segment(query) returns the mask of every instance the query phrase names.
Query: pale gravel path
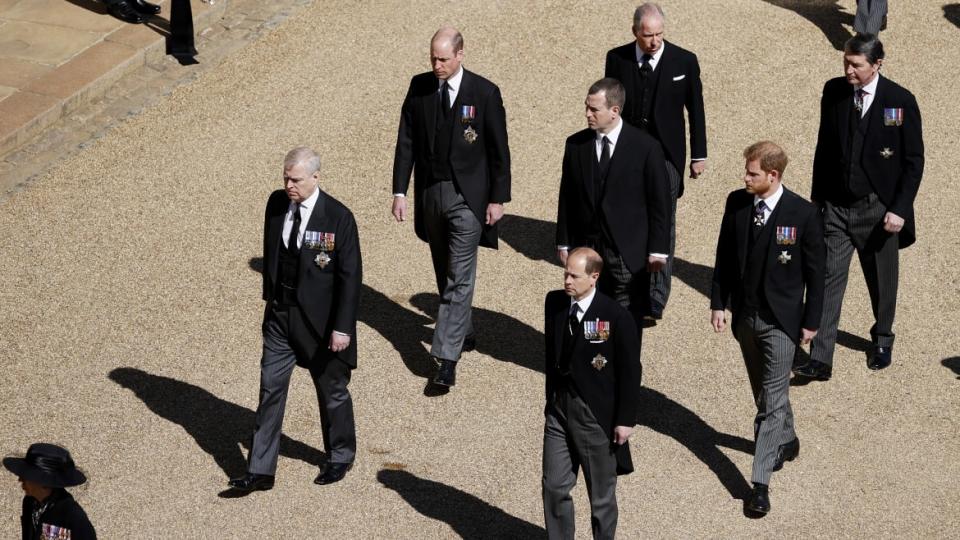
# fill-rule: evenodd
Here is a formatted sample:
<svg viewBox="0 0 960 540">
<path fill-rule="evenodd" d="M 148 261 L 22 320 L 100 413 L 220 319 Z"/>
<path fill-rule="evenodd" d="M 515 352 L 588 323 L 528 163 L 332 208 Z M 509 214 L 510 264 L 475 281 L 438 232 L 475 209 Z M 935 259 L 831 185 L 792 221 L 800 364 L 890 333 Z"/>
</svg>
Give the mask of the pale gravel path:
<svg viewBox="0 0 960 540">
<path fill-rule="evenodd" d="M 319 2 L 39 178 L 31 187 L 0 202 L 0 361 L 6 367 L 0 410 L 2 452 L 22 451 L 32 440 L 56 440 L 68 446 L 93 480 L 77 493 L 104 538 L 308 537 L 323 538 L 475 538 L 537 534 L 542 523 L 539 480 L 542 419 L 542 294 L 560 284 L 559 268 L 535 255 L 550 251 L 549 223 L 553 220 L 563 138 L 582 127 L 581 104 L 587 86 L 601 75 L 604 50 L 629 40 L 630 2 L 570 5 L 566 2 Z M 903 254 L 894 367 L 878 374 L 866 370 L 862 352 L 840 347 L 833 381 L 794 388 L 792 394 L 803 453 L 773 478 L 773 512 L 764 520 L 749 521 L 722 482 L 682 441 L 642 426 L 633 449 L 638 471 L 620 483 L 620 537 L 950 537 L 959 526 L 958 379 L 941 361 L 959 355 L 958 246 L 957 150 L 959 29 L 943 19 L 939 1 L 895 2 L 884 38 L 889 54 L 884 72 L 917 93 L 925 123 L 927 167 L 917 204 L 920 241 Z M 818 28 L 794 12 L 759 1 L 697 0 L 669 4 L 668 37 L 698 53 L 703 68 L 711 157 L 706 178 L 690 182 L 679 209 L 679 258 L 691 263 L 677 285 L 664 323 L 645 335 L 645 383 L 723 434 L 751 439 L 753 403 L 733 337 L 708 331 L 706 298 L 693 287 L 711 267 L 723 196 L 740 184 L 742 147 L 762 137 L 782 142 L 791 157 L 786 184 L 808 194 L 820 87 L 841 70 L 840 57 Z M 324 187 L 353 209 L 359 221 L 368 288 L 359 334 L 360 364 L 353 381 L 360 445 L 357 466 L 344 483 L 319 489 L 309 460 L 281 456 L 277 488 L 242 499 L 217 498 L 250 430 L 257 398 L 261 279 L 248 263 L 260 254 L 262 205 L 278 185 L 282 153 L 299 143 L 315 145 L 324 157 Z M 455 391 L 439 399 L 422 396 L 421 353 L 408 368 L 386 335 L 410 352 L 429 332 L 419 327 L 423 294 L 433 290 L 427 247 L 388 217 L 392 155 L 400 103 L 410 76 L 427 68 L 427 38 L 448 20 L 460 26 L 466 37 L 468 66 L 502 86 L 515 165 L 513 197 L 514 241 L 481 256 L 475 306 L 484 310 L 480 351 L 466 355 Z M 296 454 L 320 446 L 315 396 L 304 372 L 295 376 L 284 429 Z M 840 328 L 856 336 L 868 335 L 870 302 L 855 264 Z M 0 532 L 15 536 L 20 496 L 12 475 L 0 493 Z M 719 449 L 748 478 L 752 456 L 738 449 Z M 586 492 L 576 493 L 580 535 L 589 533 Z M 683 422 L 654 421 L 664 432 L 697 433 L 689 417 Z"/>
</svg>

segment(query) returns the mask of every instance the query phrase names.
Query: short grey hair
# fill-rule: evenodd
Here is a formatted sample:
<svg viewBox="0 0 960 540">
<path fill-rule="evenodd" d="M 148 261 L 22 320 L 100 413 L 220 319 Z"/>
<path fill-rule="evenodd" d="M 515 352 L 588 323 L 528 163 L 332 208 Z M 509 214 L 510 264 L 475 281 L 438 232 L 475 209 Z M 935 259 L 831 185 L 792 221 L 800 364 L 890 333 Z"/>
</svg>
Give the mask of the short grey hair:
<svg viewBox="0 0 960 540">
<path fill-rule="evenodd" d="M 320 170 L 320 158 L 319 154 L 309 147 L 303 146 L 299 146 L 289 151 L 286 155 L 284 161 L 284 168 L 289 169 L 301 164 L 303 165 L 308 175 L 312 175 Z"/>
<path fill-rule="evenodd" d="M 665 15 L 660 5 L 654 2 L 646 2 L 636 8 L 633 19 L 633 23 L 636 28 L 640 28 L 643 18 L 646 16 L 658 16 L 662 19 L 665 19 Z"/>
</svg>

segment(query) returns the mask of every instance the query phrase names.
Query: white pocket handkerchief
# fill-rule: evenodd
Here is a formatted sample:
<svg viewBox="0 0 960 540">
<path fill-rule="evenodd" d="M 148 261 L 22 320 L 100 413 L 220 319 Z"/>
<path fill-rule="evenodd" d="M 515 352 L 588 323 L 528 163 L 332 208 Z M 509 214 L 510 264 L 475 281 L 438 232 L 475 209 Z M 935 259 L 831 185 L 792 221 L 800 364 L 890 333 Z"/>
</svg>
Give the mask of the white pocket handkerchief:
<svg viewBox="0 0 960 540">
<path fill-rule="evenodd" d="M 672 78 L 673 81 L 679 81 L 685 78 L 685 75 L 680 75 Z"/>
</svg>

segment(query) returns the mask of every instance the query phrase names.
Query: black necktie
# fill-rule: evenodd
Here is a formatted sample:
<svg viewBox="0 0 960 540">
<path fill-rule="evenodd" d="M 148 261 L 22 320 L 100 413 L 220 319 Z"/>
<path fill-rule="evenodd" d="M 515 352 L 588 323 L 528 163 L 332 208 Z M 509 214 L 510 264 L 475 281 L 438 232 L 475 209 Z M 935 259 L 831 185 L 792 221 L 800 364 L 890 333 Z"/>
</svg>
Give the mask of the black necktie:
<svg viewBox="0 0 960 540">
<path fill-rule="evenodd" d="M 607 172 L 610 162 L 611 158 L 610 147 L 611 142 L 607 136 L 602 136 L 602 149 L 601 154 L 599 160 L 599 166 L 602 176 L 606 176 Z"/>
<path fill-rule="evenodd" d="M 579 310 L 579 304 L 575 302 L 571 306 L 568 317 L 568 332 L 570 336 L 574 336 L 578 330 L 579 322 L 578 316 Z"/>
<path fill-rule="evenodd" d="M 301 221 L 300 210 L 300 205 L 296 203 L 293 213 L 293 222 L 288 239 L 287 245 L 289 250 L 294 251 L 299 251 L 297 243 Z"/>
<path fill-rule="evenodd" d="M 652 72 L 652 66 L 650 65 L 651 55 L 644 53 L 641 58 L 640 74 L 645 78 Z"/>
<path fill-rule="evenodd" d="M 445 80 L 441 87 L 441 104 L 443 115 L 445 118 L 449 115 L 450 107 L 449 84 Z"/>
</svg>

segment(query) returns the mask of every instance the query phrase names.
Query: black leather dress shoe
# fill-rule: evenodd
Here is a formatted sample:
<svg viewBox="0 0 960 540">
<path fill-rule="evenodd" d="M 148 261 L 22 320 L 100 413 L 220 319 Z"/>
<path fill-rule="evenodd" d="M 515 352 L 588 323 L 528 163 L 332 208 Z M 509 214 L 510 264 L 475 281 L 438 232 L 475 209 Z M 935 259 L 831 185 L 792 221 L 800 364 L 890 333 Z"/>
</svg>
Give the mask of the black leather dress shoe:
<svg viewBox="0 0 960 540">
<path fill-rule="evenodd" d="M 461 352 L 470 352 L 476 350 L 476 339 L 475 335 L 470 335 L 465 337 L 462 347 Z"/>
<path fill-rule="evenodd" d="M 805 365 L 797 368 L 792 371 L 798 376 L 799 376 L 821 381 L 828 381 L 832 375 L 832 366 L 826 364 L 815 360 L 812 360 Z"/>
<path fill-rule="evenodd" d="M 161 6 L 147 2 L 144 0 L 129 0 L 134 9 L 141 14 L 152 15 L 158 14 L 161 10 Z"/>
<path fill-rule="evenodd" d="M 870 358 L 867 365 L 870 370 L 880 370 L 890 366 L 892 361 L 892 351 L 891 347 L 875 347 L 873 353 Z"/>
<path fill-rule="evenodd" d="M 352 463 L 327 463 L 327 464 L 323 471 L 315 478 L 314 483 L 320 485 L 325 485 L 338 482 L 344 478 L 346 474 L 352 467 Z"/>
<path fill-rule="evenodd" d="M 116 18 L 127 23 L 138 24 L 145 22 L 145 18 L 135 9 L 132 1 L 128 0 L 123 0 L 119 2 L 108 6 L 108 12 Z"/>
<path fill-rule="evenodd" d="M 456 378 L 455 373 L 457 362 L 449 360 L 444 359 L 439 360 L 440 364 L 436 375 L 433 381 L 434 384 L 450 387 L 454 386 Z"/>
<path fill-rule="evenodd" d="M 785 462 L 792 461 L 798 457 L 800 448 L 799 438 L 795 438 L 794 440 L 782 445 L 778 449 L 777 458 L 772 469 L 774 471 L 778 471 L 782 469 Z"/>
<path fill-rule="evenodd" d="M 270 475 L 263 475 L 248 473 L 240 478 L 231 479 L 228 483 L 229 487 L 239 490 L 248 492 L 262 490 L 269 490 L 273 488 L 275 477 Z"/>
<path fill-rule="evenodd" d="M 752 491 L 745 505 L 747 510 L 760 514 L 765 514 L 769 512 L 771 508 L 769 496 L 768 486 L 758 483 L 754 483 Z"/>
</svg>

